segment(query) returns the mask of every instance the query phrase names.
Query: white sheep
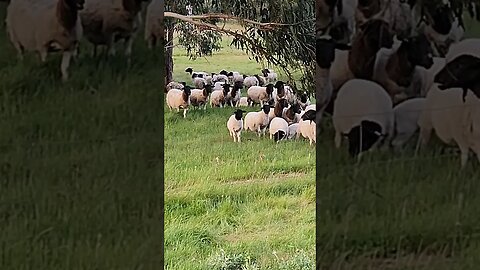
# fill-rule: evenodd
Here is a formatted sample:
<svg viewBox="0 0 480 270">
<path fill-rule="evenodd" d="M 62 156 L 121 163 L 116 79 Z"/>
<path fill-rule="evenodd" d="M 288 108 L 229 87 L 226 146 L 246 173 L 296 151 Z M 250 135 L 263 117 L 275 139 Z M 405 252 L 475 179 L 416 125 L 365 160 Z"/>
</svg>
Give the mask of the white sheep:
<svg viewBox="0 0 480 270">
<path fill-rule="evenodd" d="M 248 102 L 248 98 L 246 97 L 241 97 L 239 102 L 239 106 L 243 107 L 247 107 L 249 105 Z"/>
<path fill-rule="evenodd" d="M 262 106 L 271 99 L 271 96 L 273 92 L 274 87 L 271 83 L 265 87 L 259 86 L 254 86 L 250 87 L 247 91 L 247 96 L 249 100 L 249 105 L 253 105 L 254 103 L 258 103 Z"/>
<path fill-rule="evenodd" d="M 393 108 L 395 119 L 395 125 L 394 136 L 391 143 L 395 150 L 399 150 L 415 133 L 419 129 L 418 122 L 420 116 L 424 108 L 426 102 L 426 98 L 412 98 L 414 99 L 409 99 L 398 104 Z"/>
<path fill-rule="evenodd" d="M 297 138 L 297 136 L 299 129 L 299 123 L 293 123 L 288 126 L 288 132 L 287 139 L 291 140 Z"/>
<path fill-rule="evenodd" d="M 211 107 L 219 107 L 223 108 L 226 102 L 226 98 L 230 90 L 230 85 L 228 84 L 224 84 L 222 90 L 218 90 L 214 89 L 210 96 L 210 103 Z"/>
<path fill-rule="evenodd" d="M 205 87 L 207 85 L 207 81 L 204 78 L 196 77 L 192 79 L 192 81 L 194 85 L 197 89 L 201 89 Z"/>
<path fill-rule="evenodd" d="M 212 93 L 212 88 L 210 85 L 206 85 L 203 89 L 195 89 L 191 90 L 190 101 L 190 102 L 193 107 L 198 107 L 203 106 L 203 109 L 206 110 L 206 108 L 210 94 Z"/>
<path fill-rule="evenodd" d="M 145 27 L 145 31 L 144 33 L 145 39 L 148 45 L 148 48 L 152 49 L 156 46 L 158 41 L 162 39 L 164 35 L 163 24 L 163 0 L 152 0 L 147 6 L 146 10 Z"/>
<path fill-rule="evenodd" d="M 237 141 L 239 144 L 241 141 L 241 132 L 243 129 L 243 121 L 242 117 L 245 112 L 245 111 L 238 109 L 233 113 L 235 114 L 231 115 L 227 122 L 227 129 L 229 130 L 230 136 L 232 136 L 235 143 Z"/>
<path fill-rule="evenodd" d="M 108 51 L 109 55 L 116 55 L 115 45 L 118 41 L 123 40 L 125 44 L 125 54 L 129 60 L 131 55 L 133 42 L 139 30 L 142 20 L 140 12 L 141 10 L 141 3 L 146 0 L 139 1 L 135 0 L 88 0 L 85 4 L 85 8 L 80 12 L 85 38 L 94 45 L 94 55 L 98 46 L 106 46 Z"/>
<path fill-rule="evenodd" d="M 349 152 L 353 157 L 360 153 L 367 150 L 371 147 L 383 136 L 387 137 L 388 142 L 393 135 L 394 127 L 394 118 L 392 101 L 385 89 L 375 82 L 361 79 L 354 79 L 345 83 L 340 89 L 334 104 L 334 109 L 332 118 L 335 131 L 335 145 L 337 149 L 341 146 L 342 136 L 349 134 Z M 359 128 L 364 136 L 359 140 L 357 134 Z M 354 127 L 358 128 L 351 132 Z M 367 129 L 363 130 L 364 126 Z"/>
<path fill-rule="evenodd" d="M 453 60 L 459 56 L 462 55 L 466 54 L 478 57 L 480 58 L 480 38 L 469 38 L 461 41 L 457 43 L 451 45 L 445 58 L 447 63 L 451 62 Z"/>
<path fill-rule="evenodd" d="M 170 110 L 176 109 L 178 113 L 182 108 L 184 110 L 183 115 L 184 118 L 186 118 L 186 114 L 190 105 L 190 98 L 191 90 L 188 86 L 186 87 L 185 87 L 183 91 L 179 89 L 172 89 L 166 94 L 167 104 Z"/>
<path fill-rule="evenodd" d="M 469 54 L 465 54 L 456 58 L 450 62 L 435 76 L 432 88 L 428 93 L 425 109 L 420 118 L 419 123 L 421 130 L 420 142 L 427 143 L 433 129 L 439 138 L 446 143 L 456 142 L 460 149 L 461 153 L 461 167 L 464 168 L 468 160 L 469 149 L 472 149 L 476 154 L 480 162 L 480 69 L 474 67 L 480 66 L 480 58 Z"/>
<path fill-rule="evenodd" d="M 276 117 L 271 120 L 269 128 L 270 139 L 274 139 L 275 143 L 281 140 L 287 139 L 288 135 L 289 126 L 287 122 L 283 118 L 277 117 Z"/>
<path fill-rule="evenodd" d="M 429 91 L 426 98 L 426 103 L 423 111 L 419 119 L 418 123 L 420 127 L 420 143 L 425 146 L 429 141 L 433 129 L 436 134 L 444 143 L 449 144 L 456 143 L 460 149 L 461 153 L 461 167 L 463 168 L 467 164 L 469 148 L 474 148 L 471 142 L 473 137 L 469 135 L 473 122 L 477 128 L 475 132 L 479 132 L 478 127 L 480 119 L 480 111 L 471 104 L 476 102 L 479 107 L 478 101 L 470 91 L 468 93 L 466 97 L 467 103 L 462 100 L 462 89 L 458 88 L 452 88 L 444 90 L 440 90 L 436 82 Z M 477 155 L 480 162 L 480 149 L 477 142 Z M 469 119 L 469 115 L 474 116 L 475 122 Z"/>
<path fill-rule="evenodd" d="M 225 83 L 229 82 L 229 80 L 228 76 L 221 74 L 216 74 L 212 76 L 212 82 L 216 83 L 219 82 Z"/>
<path fill-rule="evenodd" d="M 40 0 L 36 1 L 24 0 L 16 0 L 10 2 L 7 8 L 6 23 L 6 28 L 10 39 L 18 53 L 19 59 L 23 59 L 23 55 L 25 51 L 38 52 L 42 62 L 46 62 L 47 54 L 51 51 L 58 50 L 62 52 L 61 68 L 62 80 L 67 81 L 69 76 L 68 71 L 72 57 L 82 36 L 83 31 L 80 18 L 77 13 L 83 9 L 84 0 L 71 1 L 63 0 Z"/>
<path fill-rule="evenodd" d="M 269 69 L 265 69 L 261 71 L 266 80 L 266 83 L 271 83 L 276 81 L 277 79 L 277 73 L 273 72 L 274 71 Z"/>
<path fill-rule="evenodd" d="M 298 124 L 297 139 L 300 135 L 303 137 L 309 139 L 310 146 L 311 145 L 316 142 L 316 111 L 314 110 L 308 110 L 303 114 L 299 123 Z"/>
<path fill-rule="evenodd" d="M 257 112 L 250 112 L 246 114 L 244 124 L 245 122 L 245 129 L 250 131 L 257 132 L 257 133 L 259 137 L 266 134 L 265 133 L 270 121 L 269 120 L 270 105 L 266 104 L 262 106 L 262 110 Z"/>
<path fill-rule="evenodd" d="M 244 86 L 248 88 L 254 86 L 258 86 L 259 84 L 259 83 L 258 79 L 254 76 L 249 76 L 245 78 L 243 82 Z"/>
<path fill-rule="evenodd" d="M 173 81 L 169 83 L 168 83 L 166 87 L 167 92 L 172 89 L 178 89 L 183 90 L 186 84 L 185 83 L 181 83 Z"/>
</svg>

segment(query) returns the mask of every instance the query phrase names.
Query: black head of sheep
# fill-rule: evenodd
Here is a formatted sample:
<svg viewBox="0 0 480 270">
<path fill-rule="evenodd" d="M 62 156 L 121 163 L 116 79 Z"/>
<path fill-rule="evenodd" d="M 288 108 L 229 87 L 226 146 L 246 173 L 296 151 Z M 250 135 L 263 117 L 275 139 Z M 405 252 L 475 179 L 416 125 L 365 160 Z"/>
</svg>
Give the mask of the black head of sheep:
<svg viewBox="0 0 480 270">
<path fill-rule="evenodd" d="M 436 74 L 434 78 L 434 82 L 440 84 L 439 89 L 443 90 L 451 88 L 463 88 L 463 98 L 464 102 L 468 89 L 470 89 L 480 99 L 480 58 L 470 55 L 461 55 L 448 63 Z"/>
</svg>

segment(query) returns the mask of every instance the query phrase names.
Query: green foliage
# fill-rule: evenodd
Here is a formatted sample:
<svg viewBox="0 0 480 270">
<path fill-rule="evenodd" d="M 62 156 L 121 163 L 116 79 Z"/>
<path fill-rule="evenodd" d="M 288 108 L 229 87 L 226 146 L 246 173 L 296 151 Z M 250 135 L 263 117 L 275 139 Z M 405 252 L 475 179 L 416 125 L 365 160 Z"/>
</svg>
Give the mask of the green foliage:
<svg viewBox="0 0 480 270">
<path fill-rule="evenodd" d="M 166 1 L 166 10 L 182 14 L 186 14 L 185 6 L 189 3 L 192 5 L 194 14 L 220 13 L 234 15 L 242 19 L 247 19 L 260 22 L 288 24 L 287 26 L 271 27 L 266 28 L 247 22 L 239 22 L 243 29 L 237 29 L 231 44 L 237 48 L 244 50 L 257 62 L 263 62 L 267 65 L 279 67 L 292 80 L 291 70 L 301 70 L 302 77 L 297 82 L 301 83 L 303 88 L 313 92 L 314 87 L 313 83 L 315 51 L 314 42 L 314 0 L 306 0 L 293 1 L 287 0 L 276 1 L 242 0 L 227 1 L 223 0 L 201 1 L 171 1 Z M 193 31 L 191 26 L 182 25 L 176 28 L 180 37 L 179 44 L 185 47 L 190 57 L 194 58 L 205 55 L 210 55 L 219 48 L 220 40 L 220 35 L 203 30 Z M 173 28 L 174 22 L 169 18 L 167 25 Z M 221 27 L 224 21 L 215 21 L 216 25 Z M 262 9 L 268 10 L 268 15 L 262 14 Z"/>
</svg>

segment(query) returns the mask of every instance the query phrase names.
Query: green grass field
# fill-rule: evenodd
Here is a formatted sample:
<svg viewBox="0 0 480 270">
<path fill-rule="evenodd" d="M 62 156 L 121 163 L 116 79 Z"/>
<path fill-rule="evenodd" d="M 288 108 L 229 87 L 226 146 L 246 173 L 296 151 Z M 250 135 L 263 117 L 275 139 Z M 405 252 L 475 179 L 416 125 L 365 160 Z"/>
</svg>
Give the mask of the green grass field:
<svg viewBox="0 0 480 270">
<path fill-rule="evenodd" d="M 229 108 L 209 108 L 205 110 L 189 111 L 185 120 L 181 113 L 165 111 L 165 227 L 166 269 L 242 269 L 238 268 L 221 268 L 221 263 L 248 266 L 247 256 L 260 269 L 314 269 L 315 244 L 315 147 L 309 145 L 307 140 L 286 142 L 277 144 L 267 138 L 258 138 L 255 134 L 243 132 L 241 144 L 234 143 L 226 127 L 226 122 L 235 109 Z M 185 70 L 189 65 L 200 71 L 217 72 L 223 69 L 234 70 L 248 74 L 258 74 L 262 67 L 239 50 L 228 47 L 229 39 L 225 38 L 222 44 L 224 48 L 210 57 L 190 61 L 184 51 L 178 48 L 174 51 L 174 80 L 191 82 Z M 252 266 L 246 269 L 257 269 Z M 260 110 L 258 105 L 254 110 Z"/>
<path fill-rule="evenodd" d="M 162 74 L 163 60 L 146 51 L 143 40 L 139 40 L 134 50 L 134 59 L 131 68 L 127 69 L 123 57 L 99 64 L 88 56 L 83 56 L 71 66 L 71 81 L 62 85 L 59 71 L 60 55 L 51 55 L 45 65 L 40 63 L 37 55 L 28 55 L 23 63 L 17 62 L 15 50 L 9 42 L 1 22 L 0 32 L 0 269 L 157 269 L 162 263 L 161 245 L 162 237 L 162 140 L 160 136 L 162 127 Z M 5 4 L 0 3 L 0 21 L 5 21 Z M 81 50 L 87 53 L 91 47 Z"/>
</svg>

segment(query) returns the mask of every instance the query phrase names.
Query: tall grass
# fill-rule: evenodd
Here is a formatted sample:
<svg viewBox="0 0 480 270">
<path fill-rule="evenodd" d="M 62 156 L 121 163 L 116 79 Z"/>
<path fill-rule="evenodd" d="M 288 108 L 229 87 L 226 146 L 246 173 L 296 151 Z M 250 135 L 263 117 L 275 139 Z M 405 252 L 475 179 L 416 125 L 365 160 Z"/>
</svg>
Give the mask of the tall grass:
<svg viewBox="0 0 480 270">
<path fill-rule="evenodd" d="M 99 62 L 88 55 L 92 47 L 82 47 L 82 55 L 71 67 L 71 81 L 61 84 L 59 75 L 60 55 L 51 55 L 45 64 L 41 64 L 36 54 L 28 54 L 24 62 L 18 62 L 15 50 L 8 40 L 2 23 L 0 29 L 0 251 L 0 269 L 152 269 L 162 264 L 161 244 L 162 238 L 162 143 L 160 119 L 162 110 L 161 93 L 163 59 L 157 54 L 147 51 L 142 41 L 138 40 L 134 50 L 134 60 L 130 68 L 126 67 L 124 58 L 119 57 L 108 62 Z M 0 5 L 0 20 L 5 18 L 5 4 Z"/>
</svg>

